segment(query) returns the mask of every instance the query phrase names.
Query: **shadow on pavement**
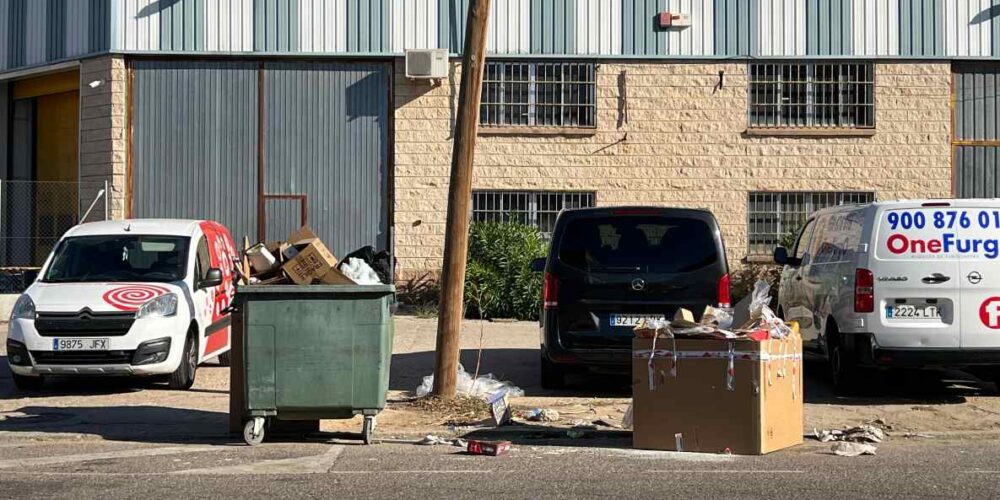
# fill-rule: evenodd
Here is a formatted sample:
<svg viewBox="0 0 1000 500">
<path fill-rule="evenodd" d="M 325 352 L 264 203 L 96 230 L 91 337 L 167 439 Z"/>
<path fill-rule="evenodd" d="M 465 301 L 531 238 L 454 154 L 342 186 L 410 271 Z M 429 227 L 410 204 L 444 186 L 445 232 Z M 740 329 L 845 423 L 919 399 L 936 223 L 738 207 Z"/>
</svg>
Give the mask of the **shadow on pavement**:
<svg viewBox="0 0 1000 500">
<path fill-rule="evenodd" d="M 27 406 L 4 414 L 4 418 L 0 420 L 0 432 L 22 433 L 67 433 L 96 435 L 108 440 L 141 442 L 146 443 L 204 443 L 237 442 L 227 434 L 228 417 L 227 413 L 190 409 L 149 406 L 65 407 Z"/>
<path fill-rule="evenodd" d="M 559 427 L 525 424 L 520 424 L 516 426 L 507 426 L 496 429 L 485 429 L 469 432 L 462 436 L 465 439 L 474 439 L 490 441 L 509 441 L 513 444 L 521 446 L 574 447 L 592 448 L 596 447 L 611 448 L 632 448 L 632 432 L 627 430 L 610 429 L 582 430 L 582 436 L 577 438 L 570 438 L 567 433 L 570 427 Z"/>
<path fill-rule="evenodd" d="M 854 406 L 908 404 L 962 404 L 967 402 L 967 397 L 991 395 L 992 385 L 981 381 L 971 374 L 959 371 L 927 370 L 894 370 L 872 371 L 866 377 L 865 385 L 858 390 L 856 395 L 848 396 L 840 396 L 835 393 L 825 363 L 821 361 L 807 361 L 805 365 L 804 380 L 805 403 L 830 404 Z"/>
<path fill-rule="evenodd" d="M 503 381 L 509 381 L 523 390 L 528 397 L 538 396 L 585 397 L 630 397 L 630 375 L 614 375 L 583 373 L 571 373 L 567 379 L 568 385 L 565 390 L 554 391 L 543 389 L 540 385 L 539 349 L 504 349 L 483 349 L 479 375 L 493 374 L 496 379 Z M 424 377 L 434 373 L 434 351 L 394 354 L 391 361 L 389 390 L 407 391 L 414 394 Z M 476 369 L 477 349 L 465 349 L 460 352 L 460 363 L 471 375 Z"/>
</svg>

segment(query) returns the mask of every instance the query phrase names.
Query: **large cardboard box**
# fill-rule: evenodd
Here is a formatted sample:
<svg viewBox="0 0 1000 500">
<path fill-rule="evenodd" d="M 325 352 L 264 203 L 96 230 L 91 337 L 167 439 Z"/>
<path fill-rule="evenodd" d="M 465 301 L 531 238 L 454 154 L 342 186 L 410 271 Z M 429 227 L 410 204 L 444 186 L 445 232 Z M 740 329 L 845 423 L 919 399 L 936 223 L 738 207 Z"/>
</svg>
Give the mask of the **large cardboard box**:
<svg viewBox="0 0 1000 500">
<path fill-rule="evenodd" d="M 296 285 L 311 285 L 315 280 L 320 280 L 332 269 L 337 265 L 337 259 L 319 239 L 313 239 L 292 246 L 297 251 L 292 258 L 285 263 L 282 268 Z"/>
<path fill-rule="evenodd" d="M 719 453 L 753 455 L 764 454 L 803 443 L 802 345 L 800 336 L 792 335 L 785 339 L 760 342 L 747 339 L 727 340 L 676 339 L 657 338 L 651 369 L 650 360 L 654 339 L 634 339 L 633 346 L 633 447 L 643 449 Z"/>
</svg>

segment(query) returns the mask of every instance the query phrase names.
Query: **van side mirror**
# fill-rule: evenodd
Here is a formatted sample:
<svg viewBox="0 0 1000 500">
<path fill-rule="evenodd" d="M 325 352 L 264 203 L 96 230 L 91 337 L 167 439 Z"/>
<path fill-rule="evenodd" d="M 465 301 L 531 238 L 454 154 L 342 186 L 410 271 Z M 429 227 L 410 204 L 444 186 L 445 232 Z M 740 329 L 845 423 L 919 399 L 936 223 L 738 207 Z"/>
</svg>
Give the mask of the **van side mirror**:
<svg viewBox="0 0 1000 500">
<path fill-rule="evenodd" d="M 546 262 L 546 258 L 536 258 L 531 261 L 530 265 L 532 272 L 542 272 L 545 270 Z"/>
<path fill-rule="evenodd" d="M 780 246 L 775 248 L 773 256 L 773 259 L 776 264 L 783 265 L 797 266 L 801 264 L 801 260 L 796 258 L 790 257 L 786 248 Z"/>
<path fill-rule="evenodd" d="M 223 280 L 223 278 L 221 270 L 217 268 L 211 268 L 206 273 L 205 277 L 198 282 L 197 287 L 199 289 L 209 288 L 221 285 Z"/>
</svg>

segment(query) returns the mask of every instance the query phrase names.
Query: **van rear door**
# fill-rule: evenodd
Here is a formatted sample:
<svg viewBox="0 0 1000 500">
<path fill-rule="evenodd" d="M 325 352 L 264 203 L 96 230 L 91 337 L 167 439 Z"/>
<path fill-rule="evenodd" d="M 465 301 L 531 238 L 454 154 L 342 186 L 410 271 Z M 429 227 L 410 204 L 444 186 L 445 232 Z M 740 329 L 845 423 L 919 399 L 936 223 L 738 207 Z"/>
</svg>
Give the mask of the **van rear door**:
<svg viewBox="0 0 1000 500">
<path fill-rule="evenodd" d="M 558 289 L 558 322 L 561 340 L 568 347 L 630 348 L 635 323 L 642 317 L 670 318 L 680 306 L 690 309 L 699 316 L 706 305 L 718 305 L 720 280 L 727 272 L 725 254 L 715 218 L 707 212 L 678 209 L 646 209 L 619 208 L 611 210 L 569 214 L 554 236 L 555 256 L 552 271 L 560 281 Z"/>
<path fill-rule="evenodd" d="M 953 249 L 960 254 L 960 275 L 959 280 L 962 291 L 961 317 L 962 321 L 961 348 L 1000 348 L 1000 244 L 997 239 L 1000 234 L 1000 200 L 962 200 L 954 202 L 951 210 L 957 213 L 960 220 L 966 222 L 968 227 L 960 223 Z"/>
<path fill-rule="evenodd" d="M 958 254 L 944 252 L 944 236 L 957 230 L 961 224 L 960 218 L 949 213 L 954 210 L 947 207 L 893 205 L 876 212 L 876 246 L 873 259 L 870 264 L 875 282 L 874 290 L 875 310 L 869 317 L 879 345 L 890 348 L 960 348 L 960 334 L 962 326 L 961 301 L 961 273 Z"/>
</svg>

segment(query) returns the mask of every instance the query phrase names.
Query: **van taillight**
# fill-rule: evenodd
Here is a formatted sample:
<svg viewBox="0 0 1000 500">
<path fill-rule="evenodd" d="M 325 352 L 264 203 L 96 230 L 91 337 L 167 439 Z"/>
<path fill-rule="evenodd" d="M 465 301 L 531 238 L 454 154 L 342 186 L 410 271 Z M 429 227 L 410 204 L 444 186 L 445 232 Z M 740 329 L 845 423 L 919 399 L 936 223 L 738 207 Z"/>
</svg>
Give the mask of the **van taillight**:
<svg viewBox="0 0 1000 500">
<path fill-rule="evenodd" d="M 869 313 L 874 312 L 875 299 L 874 298 L 874 279 L 873 274 L 869 269 L 856 268 L 854 298 L 854 310 L 858 313 Z"/>
<path fill-rule="evenodd" d="M 557 308 L 558 306 L 558 281 L 556 277 L 550 273 L 545 273 L 543 284 L 542 298 L 543 304 L 543 308 L 547 310 Z"/>
<path fill-rule="evenodd" d="M 727 273 L 721 277 L 718 283 L 718 299 L 719 307 L 727 308 L 731 307 L 731 282 L 730 275 Z"/>
</svg>

